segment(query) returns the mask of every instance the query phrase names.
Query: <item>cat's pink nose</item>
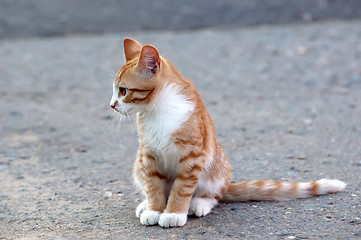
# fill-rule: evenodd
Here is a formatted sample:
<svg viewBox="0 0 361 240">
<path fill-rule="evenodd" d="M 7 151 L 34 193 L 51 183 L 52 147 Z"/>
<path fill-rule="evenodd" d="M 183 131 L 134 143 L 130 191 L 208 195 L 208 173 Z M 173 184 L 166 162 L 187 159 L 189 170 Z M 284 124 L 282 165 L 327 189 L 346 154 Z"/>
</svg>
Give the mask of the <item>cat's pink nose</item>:
<svg viewBox="0 0 361 240">
<path fill-rule="evenodd" d="M 118 105 L 118 101 L 115 101 L 114 103 L 109 106 L 114 109 L 116 109 L 114 108 Z"/>
</svg>

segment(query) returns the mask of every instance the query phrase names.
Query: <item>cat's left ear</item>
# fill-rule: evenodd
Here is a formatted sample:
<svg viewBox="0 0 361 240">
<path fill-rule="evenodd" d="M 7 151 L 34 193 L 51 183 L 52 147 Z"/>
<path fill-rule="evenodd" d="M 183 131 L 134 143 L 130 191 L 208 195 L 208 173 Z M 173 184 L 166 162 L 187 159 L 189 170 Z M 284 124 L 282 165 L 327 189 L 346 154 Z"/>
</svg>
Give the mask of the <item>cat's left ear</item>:
<svg viewBox="0 0 361 240">
<path fill-rule="evenodd" d="M 138 67 L 142 73 L 143 74 L 150 77 L 154 75 L 159 70 L 160 64 L 160 57 L 158 52 L 157 49 L 150 45 L 144 45 L 142 49 L 140 55 L 139 60 L 137 64 Z"/>
<path fill-rule="evenodd" d="M 126 61 L 128 61 L 132 59 L 136 56 L 138 55 L 142 48 L 142 45 L 138 42 L 135 40 L 129 38 L 125 38 L 123 41 L 124 54 L 126 59 Z"/>
</svg>

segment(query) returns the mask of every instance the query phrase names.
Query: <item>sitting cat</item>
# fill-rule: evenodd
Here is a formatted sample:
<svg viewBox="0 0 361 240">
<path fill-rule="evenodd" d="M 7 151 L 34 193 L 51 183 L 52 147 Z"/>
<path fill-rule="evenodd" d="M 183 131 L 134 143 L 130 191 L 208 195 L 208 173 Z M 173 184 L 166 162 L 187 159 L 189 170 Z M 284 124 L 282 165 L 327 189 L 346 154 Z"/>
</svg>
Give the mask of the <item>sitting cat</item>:
<svg viewBox="0 0 361 240">
<path fill-rule="evenodd" d="M 345 188 L 346 184 L 338 180 L 323 179 L 312 182 L 290 183 L 271 180 L 236 183 L 230 183 L 231 168 L 225 156 L 221 146 L 216 140 L 212 121 L 197 91 L 191 81 L 182 77 L 169 61 L 159 55 L 158 51 L 150 45 L 143 46 L 134 40 L 126 38 L 124 42 L 124 51 L 126 62 L 117 73 L 113 85 L 113 94 L 110 104 L 112 108 L 121 113 L 128 115 L 137 113 L 137 122 L 139 137 L 139 148 L 134 166 L 134 175 L 135 181 L 147 198 L 136 208 L 136 215 L 144 225 L 153 225 L 158 224 L 163 227 L 183 226 L 187 220 L 187 215 L 192 214 L 199 217 L 207 215 L 218 202 L 234 202 L 252 200 L 278 200 L 303 198 L 336 192 Z"/>
</svg>

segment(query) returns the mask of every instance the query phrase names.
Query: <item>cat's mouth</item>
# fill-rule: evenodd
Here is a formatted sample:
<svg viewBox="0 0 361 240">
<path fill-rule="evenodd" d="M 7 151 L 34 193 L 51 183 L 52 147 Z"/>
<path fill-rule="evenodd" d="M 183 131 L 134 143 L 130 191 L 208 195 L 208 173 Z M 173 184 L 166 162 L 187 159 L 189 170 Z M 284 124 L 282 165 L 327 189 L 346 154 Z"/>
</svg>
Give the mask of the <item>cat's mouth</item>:
<svg viewBox="0 0 361 240">
<path fill-rule="evenodd" d="M 113 109 L 116 111 L 124 115 L 127 115 L 128 116 L 132 114 L 133 112 L 134 114 L 134 107 L 127 109 L 126 107 L 122 106 L 117 106 Z"/>
</svg>

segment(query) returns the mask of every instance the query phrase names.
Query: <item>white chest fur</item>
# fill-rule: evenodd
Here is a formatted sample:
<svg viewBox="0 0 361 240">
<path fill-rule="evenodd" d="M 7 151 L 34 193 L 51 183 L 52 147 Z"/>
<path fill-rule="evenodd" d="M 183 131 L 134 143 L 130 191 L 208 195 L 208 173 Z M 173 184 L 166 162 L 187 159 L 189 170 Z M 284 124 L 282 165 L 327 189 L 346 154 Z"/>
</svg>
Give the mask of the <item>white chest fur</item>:
<svg viewBox="0 0 361 240">
<path fill-rule="evenodd" d="M 143 144 L 148 148 L 152 150 L 156 155 L 159 166 L 164 173 L 171 174 L 176 171 L 180 156 L 179 152 L 175 144 L 170 141 L 171 135 L 177 131 L 183 123 L 187 120 L 194 108 L 193 104 L 185 99 L 186 98 L 179 93 L 179 89 L 175 86 L 170 84 L 163 88 L 157 97 L 150 104 L 146 112 L 144 112 L 139 115 L 143 138 Z"/>
</svg>

